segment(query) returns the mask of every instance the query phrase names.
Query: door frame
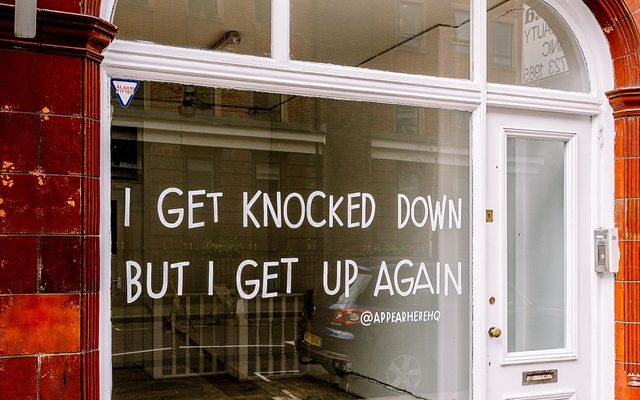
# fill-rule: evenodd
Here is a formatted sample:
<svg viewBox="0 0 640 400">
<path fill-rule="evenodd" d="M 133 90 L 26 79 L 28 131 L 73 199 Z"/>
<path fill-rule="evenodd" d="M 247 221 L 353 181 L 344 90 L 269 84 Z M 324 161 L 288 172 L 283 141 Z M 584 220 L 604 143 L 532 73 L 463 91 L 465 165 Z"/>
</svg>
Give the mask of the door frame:
<svg viewBox="0 0 640 400">
<path fill-rule="evenodd" d="M 272 0 L 272 58 L 239 55 L 124 41 L 116 39 L 106 51 L 101 70 L 101 204 L 110 204 L 110 77 L 173 82 L 186 82 L 197 85 L 256 90 L 349 100 L 379 102 L 472 111 L 471 148 L 472 178 L 472 343 L 472 388 L 474 400 L 483 399 L 487 383 L 486 369 L 480 360 L 486 359 L 486 314 L 483 310 L 487 296 L 485 214 L 487 207 L 485 152 L 487 108 L 494 107 L 570 113 L 592 116 L 591 147 L 593 163 L 590 173 L 593 205 L 590 218 L 594 226 L 613 226 L 614 165 L 613 160 L 614 129 L 612 111 L 604 92 L 613 88 L 613 67 L 610 58 L 601 56 L 609 53 L 606 39 L 592 14 L 582 2 L 570 0 L 546 0 L 571 26 L 587 61 L 591 93 L 580 93 L 486 83 L 486 41 L 473 39 L 486 37 L 486 19 L 483 13 L 472 11 L 472 79 L 465 80 L 393 73 L 317 63 L 289 60 L 289 0 Z M 590 378 L 592 398 L 614 398 L 614 347 L 613 276 L 591 273 L 590 280 L 592 296 L 590 306 L 594 316 L 591 327 L 593 364 Z M 101 398 L 108 399 L 111 393 L 110 260 L 110 207 L 102 207 L 100 213 L 101 223 L 100 332 L 100 372 Z M 104 0 L 101 5 L 100 17 L 112 22 L 117 0 Z M 472 0 L 472 10 L 485 10 L 488 0 Z"/>
<path fill-rule="evenodd" d="M 496 296 L 496 304 L 490 304 L 487 298 L 483 299 L 488 318 L 484 334 L 488 349 L 487 356 L 494 374 L 499 374 L 501 368 L 505 376 L 519 369 L 536 370 L 557 369 L 560 379 L 568 377 L 574 378 L 573 372 L 585 367 L 584 362 L 593 362 L 592 370 L 597 367 L 597 357 L 585 343 L 590 343 L 597 336 L 583 337 L 579 332 L 589 332 L 598 318 L 592 311 L 589 301 L 598 294 L 591 292 L 596 286 L 586 287 L 596 274 L 590 261 L 592 261 L 590 239 L 596 223 L 589 213 L 593 206 L 593 199 L 588 195 L 594 182 L 590 177 L 588 168 L 592 155 L 590 141 L 592 118 L 581 116 L 563 116 L 558 114 L 534 113 L 515 110 L 493 109 L 488 113 L 488 151 L 487 166 L 490 180 L 487 187 L 491 194 L 488 199 L 490 208 L 495 208 L 495 222 L 486 224 L 486 235 L 496 242 L 488 247 L 493 251 L 487 254 L 487 270 L 493 272 L 491 281 L 487 282 L 488 296 Z M 564 332 L 565 343 L 562 348 L 546 350 L 516 352 L 510 356 L 508 350 L 509 328 L 508 324 L 507 257 L 508 208 L 507 199 L 507 142 L 509 138 L 542 139 L 566 143 L 563 157 L 564 171 L 564 208 L 565 272 L 564 297 L 565 301 Z M 561 389 L 544 385 L 535 387 L 537 392 L 544 395 L 557 395 L 561 399 L 573 399 L 576 394 L 565 386 Z M 525 392 L 532 392 L 534 387 L 516 389 L 512 383 L 510 389 L 505 389 L 504 398 L 538 398 L 530 394 L 523 396 Z M 490 326 L 501 327 L 503 334 L 498 338 L 488 338 L 487 331 Z M 578 384 L 572 389 L 584 392 Z M 549 125 L 549 130 L 540 128 Z M 585 320 L 585 316 L 590 322 L 590 326 Z M 532 130 L 527 126 L 536 126 Z"/>
</svg>

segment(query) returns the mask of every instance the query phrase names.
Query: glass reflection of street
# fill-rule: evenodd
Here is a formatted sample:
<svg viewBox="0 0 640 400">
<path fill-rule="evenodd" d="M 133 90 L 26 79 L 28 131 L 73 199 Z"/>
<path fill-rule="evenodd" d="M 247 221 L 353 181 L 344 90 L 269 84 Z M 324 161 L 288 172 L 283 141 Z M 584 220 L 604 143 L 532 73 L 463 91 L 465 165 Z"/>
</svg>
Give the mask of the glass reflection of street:
<svg viewBox="0 0 640 400">
<path fill-rule="evenodd" d="M 113 398 L 123 400 L 140 400 L 140 393 L 144 393 L 147 398 L 156 400 L 181 399 L 251 400 L 344 400 L 359 399 L 355 395 L 344 392 L 336 387 L 310 377 L 291 378 L 284 380 L 272 380 L 268 381 L 260 380 L 240 382 L 228 376 L 218 377 L 196 377 L 173 379 L 167 379 L 158 381 L 151 379 L 142 369 L 136 370 L 114 370 L 114 380 L 121 384 L 114 387 Z"/>
<path fill-rule="evenodd" d="M 111 292 L 112 352 L 114 399 L 271 399 L 294 400 L 398 397 L 439 400 L 469 398 L 470 282 L 469 112 L 325 99 L 157 82 L 143 82 L 128 108 L 122 108 L 113 97 L 112 144 L 112 285 Z"/>
</svg>

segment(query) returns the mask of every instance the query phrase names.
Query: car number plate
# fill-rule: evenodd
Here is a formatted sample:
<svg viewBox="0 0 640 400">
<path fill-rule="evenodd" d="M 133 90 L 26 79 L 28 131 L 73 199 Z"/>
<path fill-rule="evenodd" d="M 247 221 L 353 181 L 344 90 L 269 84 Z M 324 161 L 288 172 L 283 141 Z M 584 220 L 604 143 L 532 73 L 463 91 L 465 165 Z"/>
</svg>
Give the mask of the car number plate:
<svg viewBox="0 0 640 400">
<path fill-rule="evenodd" d="M 316 346 L 320 347 L 321 345 L 321 337 L 320 337 L 309 332 L 305 332 L 304 337 L 304 342 L 305 342 L 314 346 Z"/>
</svg>

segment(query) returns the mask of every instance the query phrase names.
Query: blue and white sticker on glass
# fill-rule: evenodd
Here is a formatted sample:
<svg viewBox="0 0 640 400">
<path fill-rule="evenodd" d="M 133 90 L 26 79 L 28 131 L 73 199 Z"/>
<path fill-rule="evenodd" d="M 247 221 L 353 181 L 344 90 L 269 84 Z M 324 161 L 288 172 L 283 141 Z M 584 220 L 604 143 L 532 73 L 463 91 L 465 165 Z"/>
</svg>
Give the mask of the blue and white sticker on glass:
<svg viewBox="0 0 640 400">
<path fill-rule="evenodd" d="M 120 79 L 112 79 L 111 83 L 112 87 L 121 106 L 124 108 L 128 107 L 139 87 L 139 81 Z"/>
</svg>

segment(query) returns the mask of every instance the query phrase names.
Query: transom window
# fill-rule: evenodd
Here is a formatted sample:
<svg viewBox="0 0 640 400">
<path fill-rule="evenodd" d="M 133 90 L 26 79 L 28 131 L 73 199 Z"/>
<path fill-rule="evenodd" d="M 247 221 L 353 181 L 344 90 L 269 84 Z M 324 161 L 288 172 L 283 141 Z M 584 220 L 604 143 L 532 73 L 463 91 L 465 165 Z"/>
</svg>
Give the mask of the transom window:
<svg viewBox="0 0 640 400">
<path fill-rule="evenodd" d="M 471 47 L 471 2 L 462 0 L 447 2 L 432 0 L 383 0 L 374 2 L 362 0 L 333 0 L 329 1 L 293 0 L 287 7 L 290 21 L 276 21 L 272 19 L 272 6 L 268 0 L 211 0 L 141 3 L 135 0 L 121 0 L 113 21 L 120 27 L 120 39 L 267 57 L 273 56 L 272 48 L 288 42 L 287 59 L 331 64 L 404 73 L 468 79 L 472 76 Z M 491 0 L 487 5 L 488 44 L 487 49 L 488 79 L 492 82 L 577 91 L 589 91 L 584 59 L 572 32 L 554 9 L 541 0 Z M 284 28 L 281 22 L 290 22 Z"/>
</svg>

